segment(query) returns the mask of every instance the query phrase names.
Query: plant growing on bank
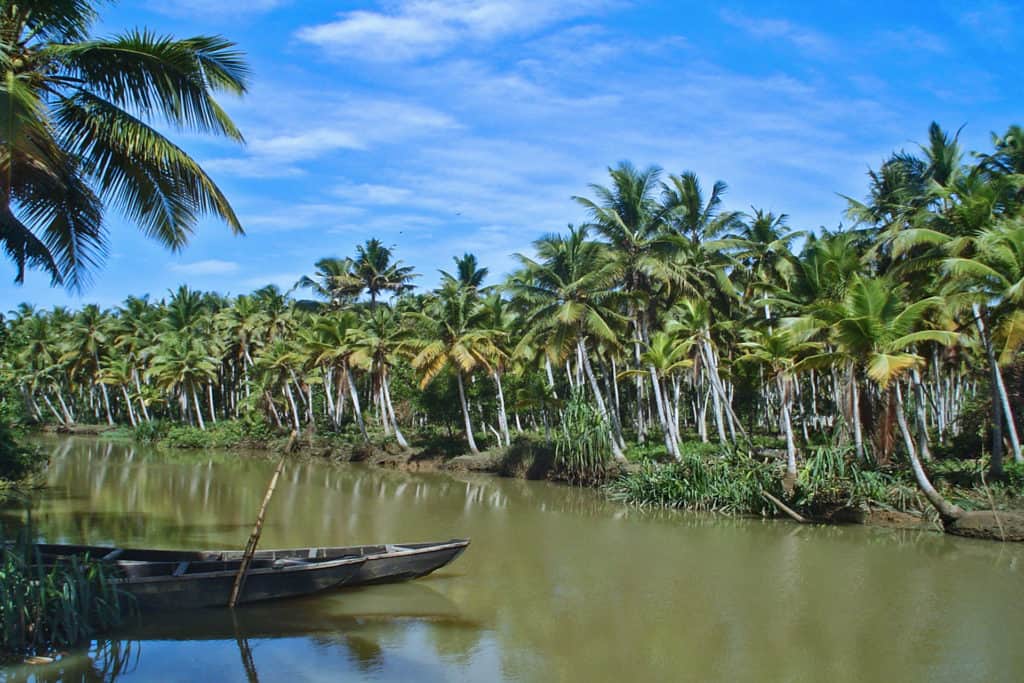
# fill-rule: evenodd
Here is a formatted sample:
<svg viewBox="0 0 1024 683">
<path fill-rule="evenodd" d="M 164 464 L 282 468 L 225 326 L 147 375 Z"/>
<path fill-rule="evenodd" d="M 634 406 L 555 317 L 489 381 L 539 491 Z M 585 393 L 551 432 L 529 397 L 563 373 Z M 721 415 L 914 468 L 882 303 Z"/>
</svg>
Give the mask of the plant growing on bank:
<svg viewBox="0 0 1024 683">
<path fill-rule="evenodd" d="M 110 581 L 110 575 L 100 562 L 75 557 L 51 566 L 45 566 L 33 542 L 34 535 L 30 526 L 24 529 L 12 543 L 5 543 L 0 550 L 0 655 L 13 659 L 36 655 L 47 655 L 59 650 L 84 644 L 96 635 L 120 623 L 124 612 L 131 608 L 129 598 L 122 595 Z"/>
<path fill-rule="evenodd" d="M 555 464 L 560 470 L 580 479 L 591 479 L 600 475 L 613 460 L 613 453 L 608 420 L 592 403 L 587 400 L 582 391 L 576 391 L 566 404 L 560 427 L 554 434 Z"/>
</svg>

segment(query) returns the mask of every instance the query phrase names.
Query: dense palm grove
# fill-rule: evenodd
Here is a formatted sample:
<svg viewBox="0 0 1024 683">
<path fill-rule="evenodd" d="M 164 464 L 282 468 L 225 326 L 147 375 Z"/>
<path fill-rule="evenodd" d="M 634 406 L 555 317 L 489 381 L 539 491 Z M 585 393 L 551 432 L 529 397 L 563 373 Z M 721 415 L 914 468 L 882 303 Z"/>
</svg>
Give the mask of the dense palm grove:
<svg viewBox="0 0 1024 683">
<path fill-rule="evenodd" d="M 553 438 L 591 424 L 585 446 L 598 462 L 640 454 L 679 460 L 691 441 L 719 443 L 733 451 L 762 457 L 776 453 L 791 478 L 814 446 L 850 443 L 852 461 L 910 465 L 926 495 L 934 494 L 921 463 L 942 455 L 990 458 L 990 476 L 1001 477 L 1007 457 L 1021 463 L 1021 347 L 1024 331 L 1024 132 L 1018 126 L 993 139 L 992 152 L 964 154 L 955 139 L 933 124 L 919 152 L 895 154 L 870 174 L 866 200 L 849 200 L 849 229 L 796 232 L 781 213 L 727 210 L 723 182 L 704 188 L 694 174 L 668 175 L 624 163 L 610 170 L 610 181 L 577 198 L 586 221 L 562 233 L 543 235 L 502 285 L 485 287 L 486 270 L 468 253 L 427 293 L 414 291 L 415 272 L 378 240 L 369 240 L 350 258 L 324 258 L 296 286 L 312 299 L 293 298 L 272 287 L 232 298 L 182 288 L 159 301 L 129 297 L 117 310 L 41 311 L 23 305 L 5 322 L 4 383 L 19 397 L 26 419 L 39 422 L 184 423 L 204 431 L 219 421 L 239 419 L 276 430 L 347 432 L 359 439 L 392 440 L 401 446 L 430 435 L 462 438 L 469 450 L 511 444 L 514 432 L 531 431 Z"/>
</svg>

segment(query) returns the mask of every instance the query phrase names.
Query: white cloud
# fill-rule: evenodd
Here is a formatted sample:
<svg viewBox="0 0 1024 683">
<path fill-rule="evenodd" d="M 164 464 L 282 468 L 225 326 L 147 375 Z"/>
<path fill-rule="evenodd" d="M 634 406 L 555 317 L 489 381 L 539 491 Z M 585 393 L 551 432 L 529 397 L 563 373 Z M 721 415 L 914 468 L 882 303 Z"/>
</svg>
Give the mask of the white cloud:
<svg viewBox="0 0 1024 683">
<path fill-rule="evenodd" d="M 413 198 L 413 194 L 409 189 L 387 185 L 369 183 L 355 184 L 345 183 L 334 188 L 334 193 L 340 197 L 362 204 L 373 205 L 398 205 L 407 203 Z"/>
<path fill-rule="evenodd" d="M 239 264 L 236 262 L 213 259 L 205 260 L 188 263 L 171 264 L 169 267 L 172 271 L 189 275 L 222 275 L 236 273 L 239 269 Z"/>
<path fill-rule="evenodd" d="M 372 97 L 311 91 L 265 85 L 257 88 L 235 117 L 241 120 L 251 139 L 241 156 L 223 157 L 205 160 L 208 170 L 249 178 L 270 178 L 304 175 L 301 163 L 327 158 L 342 152 L 365 152 L 384 145 L 395 144 L 433 133 L 458 129 L 461 125 L 445 112 L 404 99 L 384 96 Z"/>
<path fill-rule="evenodd" d="M 832 39 L 820 32 L 784 19 L 750 17 L 732 10 L 722 10 L 719 14 L 723 21 L 746 32 L 753 37 L 760 40 L 777 40 L 787 42 L 803 53 L 817 57 L 831 56 L 837 49 Z"/>
<path fill-rule="evenodd" d="M 509 35 L 529 33 L 559 22 L 604 10 L 613 4 L 608 0 L 401 0 L 388 11 L 354 11 L 340 14 L 335 21 L 301 28 L 296 35 L 300 40 L 323 48 L 328 54 L 382 62 L 398 62 L 439 55 L 455 45 L 470 41 L 488 41 Z"/>
</svg>

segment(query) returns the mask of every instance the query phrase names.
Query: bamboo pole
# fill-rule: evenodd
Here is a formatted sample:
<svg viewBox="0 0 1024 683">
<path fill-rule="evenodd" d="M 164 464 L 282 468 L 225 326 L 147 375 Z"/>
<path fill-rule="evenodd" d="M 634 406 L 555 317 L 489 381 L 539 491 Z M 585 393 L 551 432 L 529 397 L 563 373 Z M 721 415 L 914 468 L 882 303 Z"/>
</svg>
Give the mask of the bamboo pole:
<svg viewBox="0 0 1024 683">
<path fill-rule="evenodd" d="M 235 607 L 243 587 L 246 576 L 260 539 L 266 512 L 284 465 L 287 456 L 292 450 L 297 439 L 297 432 L 293 431 L 272 476 L 259 510 L 254 526 L 243 555 L 238 574 L 236 575 L 228 605 L 231 609 Z"/>
</svg>

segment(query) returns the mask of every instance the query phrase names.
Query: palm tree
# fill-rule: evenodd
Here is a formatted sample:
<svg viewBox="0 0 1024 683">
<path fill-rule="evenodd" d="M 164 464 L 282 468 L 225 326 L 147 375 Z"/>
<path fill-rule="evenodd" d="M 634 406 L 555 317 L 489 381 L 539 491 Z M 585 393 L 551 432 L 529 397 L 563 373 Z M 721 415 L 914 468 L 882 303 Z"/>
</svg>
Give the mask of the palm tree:
<svg viewBox="0 0 1024 683">
<path fill-rule="evenodd" d="M 389 291 L 398 294 L 411 290 L 411 280 L 417 276 L 412 267 L 404 266 L 401 261 L 392 261 L 392 250 L 376 239 L 368 239 L 364 245 L 357 246 L 357 256 L 352 265 L 351 275 L 361 286 L 359 291 L 365 291 L 370 295 L 371 308 L 375 308 L 378 296 L 383 292 Z"/>
<path fill-rule="evenodd" d="M 817 344 L 803 341 L 790 329 L 783 328 L 773 331 L 749 330 L 746 335 L 746 341 L 739 344 L 746 354 L 738 360 L 755 362 L 768 367 L 771 379 L 775 380 L 781 408 L 781 418 L 786 439 L 787 453 L 786 472 L 791 481 L 795 479 L 797 472 L 797 452 L 793 431 L 792 416 L 793 393 L 796 380 L 796 366 L 799 360 L 810 351 L 818 348 Z"/>
<path fill-rule="evenodd" d="M 1000 475 L 1001 438 L 999 424 L 1005 420 L 1015 462 L 1024 461 L 1014 415 L 992 339 L 992 325 L 1006 341 L 1003 357 L 1004 362 L 1010 361 L 1024 338 L 1024 219 L 999 221 L 970 238 L 950 241 L 948 245 L 951 255 L 942 262 L 942 269 L 949 277 L 947 292 L 956 293 L 970 305 L 971 314 L 989 362 L 994 404 L 1002 406 L 1002 417 L 997 409 L 994 414 L 993 472 Z"/>
<path fill-rule="evenodd" d="M 347 386 L 353 404 L 354 418 L 365 442 L 369 441 L 363 417 L 357 389 L 351 370 L 356 363 L 354 356 L 356 349 L 353 344 L 353 336 L 359 329 L 359 318 L 354 312 L 346 311 L 317 317 L 307 331 L 301 334 L 310 351 L 314 364 L 324 366 L 330 370 L 330 381 L 325 381 L 325 393 L 330 409 L 332 421 L 336 428 L 340 423 L 344 396 L 343 392 Z M 335 395 L 330 390 L 332 385 L 335 389 Z"/>
<path fill-rule="evenodd" d="M 417 352 L 412 361 L 413 367 L 422 373 L 420 387 L 425 387 L 448 366 L 452 367 L 456 377 L 468 445 L 474 454 L 480 453 L 475 440 L 465 389 L 465 378 L 481 367 L 490 370 L 492 359 L 499 355 L 499 350 L 495 342 L 496 332 L 486 327 L 487 311 L 480 303 L 475 290 L 450 281 L 443 286 L 427 313 L 420 318 L 428 332 L 428 336 L 416 342 Z"/>
<path fill-rule="evenodd" d="M 200 429 L 205 429 L 205 423 L 198 395 L 198 387 L 202 386 L 215 377 L 218 360 L 206 351 L 202 342 L 198 339 L 167 333 L 162 336 L 162 341 L 153 353 L 147 375 L 166 391 L 178 393 L 182 415 L 186 416 L 192 413 Z"/>
<path fill-rule="evenodd" d="M 83 379 L 92 389 L 97 383 L 101 365 L 101 356 L 106 354 L 111 341 L 110 322 L 106 315 L 98 306 L 91 304 L 86 306 L 70 323 L 65 345 L 65 352 L 61 360 L 70 363 L 70 373 Z M 108 392 L 105 384 L 99 383 L 107 419 L 109 426 L 114 424 Z"/>
<path fill-rule="evenodd" d="M 443 283 L 452 282 L 458 285 L 476 290 L 481 290 L 489 271 L 487 267 L 479 267 L 477 257 L 470 253 L 464 253 L 463 257 L 452 257 L 457 267 L 454 275 L 442 270 L 441 272 Z"/>
<path fill-rule="evenodd" d="M 348 258 L 337 258 L 331 257 L 318 260 L 315 264 L 316 271 L 313 276 L 304 276 L 296 283 L 296 287 L 310 289 L 318 296 L 326 301 L 329 307 L 335 309 L 340 308 L 343 304 L 354 300 L 361 290 L 362 282 L 353 275 L 354 261 Z"/>
<path fill-rule="evenodd" d="M 89 37 L 98 17 L 95 0 L 5 2 L 0 9 L 0 72 L 4 98 L 0 168 L 0 243 L 17 268 L 16 281 L 22 282 L 26 268 L 44 270 L 55 283 L 79 289 L 109 248 L 103 206 L 113 204 L 148 236 L 175 250 L 184 246 L 202 214 L 212 214 L 225 221 L 236 235 L 243 230 L 227 198 L 197 163 L 156 129 L 159 125 L 242 140 L 242 134 L 213 97 L 218 93 L 242 94 L 246 91 L 247 66 L 233 43 L 214 35 L 177 39 L 138 29 L 101 39 Z"/>
<path fill-rule="evenodd" d="M 617 290 L 618 266 L 602 244 L 587 240 L 587 226 L 571 228 L 568 235 L 549 235 L 534 242 L 540 261 L 517 255 L 524 268 L 510 280 L 510 289 L 521 298 L 528 312 L 523 323 L 538 337 L 544 337 L 548 355 L 558 361 L 565 359 L 574 351 L 586 377 L 602 417 L 609 419 L 613 427 L 612 449 L 617 460 L 624 460 L 624 443 L 616 414 L 609 410 L 592 367 L 588 345 L 592 341 L 618 344 L 617 328 L 625 319 L 615 310 L 622 296 Z"/>
<path fill-rule="evenodd" d="M 634 329 L 634 369 L 640 369 L 641 343 L 647 339 L 649 323 L 640 313 L 647 309 L 637 301 L 652 289 L 646 276 L 650 271 L 658 269 L 660 215 L 659 208 L 653 197 L 661 170 L 653 165 L 642 171 L 627 162 L 620 162 L 619 166 L 607 169 L 612 180 L 611 187 L 594 184 L 589 186 L 597 197 L 597 202 L 584 197 L 573 197 L 590 215 L 594 229 L 607 240 L 611 248 L 610 253 L 618 265 L 622 287 L 627 296 L 627 314 Z M 636 428 L 642 442 L 645 435 L 643 388 L 642 378 L 636 374 Z"/>
<path fill-rule="evenodd" d="M 408 333 L 400 312 L 387 306 L 378 306 L 361 323 L 351 328 L 347 333 L 348 348 L 352 351 L 351 362 L 354 366 L 361 367 L 369 373 L 376 401 L 380 408 L 381 420 L 387 435 L 393 430 L 397 441 L 401 447 L 408 448 L 408 444 L 399 426 L 391 396 L 389 376 L 392 369 L 405 349 Z"/>
</svg>

